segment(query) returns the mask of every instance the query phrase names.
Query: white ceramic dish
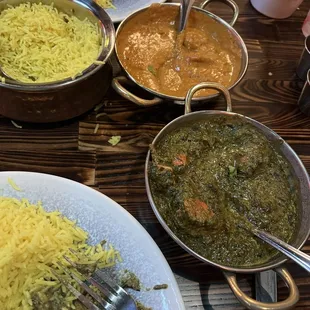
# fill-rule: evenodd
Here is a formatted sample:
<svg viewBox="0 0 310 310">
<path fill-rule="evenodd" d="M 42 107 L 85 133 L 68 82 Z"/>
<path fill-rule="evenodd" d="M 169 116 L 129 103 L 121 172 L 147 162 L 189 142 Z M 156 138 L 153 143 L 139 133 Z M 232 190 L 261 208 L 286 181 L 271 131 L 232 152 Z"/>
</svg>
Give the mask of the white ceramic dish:
<svg viewBox="0 0 310 310">
<path fill-rule="evenodd" d="M 135 273 L 145 287 L 152 287 L 157 284 L 168 284 L 168 289 L 145 292 L 132 292 L 146 307 L 151 307 L 155 310 L 181 310 L 185 309 L 179 289 L 173 274 L 166 260 L 154 241 L 137 220 L 118 204 L 106 196 L 88 187 L 76 182 L 55 176 L 45 174 L 26 172 L 0 172 L 0 196 L 6 196 L 18 198 L 26 198 L 34 203 L 41 201 L 47 211 L 58 210 L 71 219 L 76 219 L 79 225 L 90 234 L 90 243 L 99 242 L 104 239 L 113 244 L 120 252 L 124 262 L 118 264 L 117 269 L 121 270 L 127 269 Z M 8 183 L 8 176 L 23 190 L 21 192 L 14 190 Z"/>
<path fill-rule="evenodd" d="M 251 2 L 254 8 L 261 13 L 271 18 L 280 19 L 284 19 L 290 17 L 296 10 L 303 1 L 304 0 L 251 0 Z"/>
<path fill-rule="evenodd" d="M 116 8 L 117 9 L 106 9 L 106 11 L 114 23 L 116 23 L 120 22 L 128 16 L 134 12 L 138 10 L 149 6 L 153 3 L 161 3 L 166 1 L 164 0 L 114 0 L 113 3 Z"/>
</svg>

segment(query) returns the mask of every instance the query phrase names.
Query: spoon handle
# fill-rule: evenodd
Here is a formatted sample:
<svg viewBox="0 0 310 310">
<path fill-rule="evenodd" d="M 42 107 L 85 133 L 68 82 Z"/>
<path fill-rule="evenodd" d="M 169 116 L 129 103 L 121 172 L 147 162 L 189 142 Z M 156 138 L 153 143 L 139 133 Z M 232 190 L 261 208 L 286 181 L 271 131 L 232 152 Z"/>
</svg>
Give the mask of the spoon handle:
<svg viewBox="0 0 310 310">
<path fill-rule="evenodd" d="M 180 13 L 179 31 L 180 32 L 182 32 L 185 28 L 189 15 L 191 8 L 195 1 L 196 0 L 181 0 Z"/>
<path fill-rule="evenodd" d="M 256 236 L 260 238 L 293 260 L 310 273 L 310 256 L 297 249 L 277 238 L 265 232 L 261 231 L 257 229 L 254 229 L 253 232 Z"/>
</svg>

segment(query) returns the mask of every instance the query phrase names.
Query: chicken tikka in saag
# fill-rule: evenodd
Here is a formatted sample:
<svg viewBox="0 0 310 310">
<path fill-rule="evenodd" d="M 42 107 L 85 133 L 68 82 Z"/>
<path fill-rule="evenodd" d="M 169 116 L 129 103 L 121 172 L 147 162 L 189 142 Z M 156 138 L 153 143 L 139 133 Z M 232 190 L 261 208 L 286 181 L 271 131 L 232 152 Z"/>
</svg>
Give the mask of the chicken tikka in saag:
<svg viewBox="0 0 310 310">
<path fill-rule="evenodd" d="M 151 193 L 156 206 L 163 219 L 180 240 L 197 253 L 210 260 L 228 266 L 239 267 L 260 264 L 270 259 L 276 252 L 270 246 L 253 236 L 251 232 L 244 229 L 243 224 L 248 222 L 288 242 L 294 234 L 298 220 L 296 184 L 292 178 L 289 165 L 285 159 L 257 128 L 239 116 L 209 115 L 207 119 L 199 121 L 177 129 L 164 136 L 159 142 L 151 146 L 152 160 L 149 173 Z"/>
</svg>

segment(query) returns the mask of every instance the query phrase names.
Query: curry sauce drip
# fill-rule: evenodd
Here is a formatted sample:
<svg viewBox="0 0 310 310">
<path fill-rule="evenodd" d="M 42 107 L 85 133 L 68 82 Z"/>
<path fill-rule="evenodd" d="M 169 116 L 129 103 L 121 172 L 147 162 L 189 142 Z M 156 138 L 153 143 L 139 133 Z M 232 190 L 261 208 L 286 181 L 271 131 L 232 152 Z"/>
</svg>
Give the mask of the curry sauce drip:
<svg viewBox="0 0 310 310">
<path fill-rule="evenodd" d="M 256 127 L 238 117 L 210 116 L 205 120 L 189 124 L 171 132 L 163 137 L 152 150 L 152 159 L 149 174 L 152 197 L 159 212 L 167 224 L 180 240 L 197 253 L 215 262 L 234 267 L 243 267 L 256 265 L 267 261 L 277 253 L 272 247 L 257 238 L 244 228 L 249 223 L 276 236 L 287 243 L 292 239 L 296 230 L 298 219 L 298 187 L 290 172 L 290 168 L 286 160 Z"/>
<path fill-rule="evenodd" d="M 218 22 L 209 17 L 204 13 L 195 10 L 191 11 L 186 28 L 180 35 L 177 30 L 177 26 L 179 18 L 179 7 L 154 5 L 130 19 L 118 34 L 116 45 L 119 59 L 123 66 L 134 79 L 143 86 L 166 95 L 178 97 L 184 97 L 189 88 L 201 82 L 217 82 L 227 87 L 231 86 L 238 78 L 241 68 L 241 51 L 228 29 Z M 206 96 L 215 91 L 211 90 L 202 90 L 197 93 L 198 96 Z"/>
</svg>

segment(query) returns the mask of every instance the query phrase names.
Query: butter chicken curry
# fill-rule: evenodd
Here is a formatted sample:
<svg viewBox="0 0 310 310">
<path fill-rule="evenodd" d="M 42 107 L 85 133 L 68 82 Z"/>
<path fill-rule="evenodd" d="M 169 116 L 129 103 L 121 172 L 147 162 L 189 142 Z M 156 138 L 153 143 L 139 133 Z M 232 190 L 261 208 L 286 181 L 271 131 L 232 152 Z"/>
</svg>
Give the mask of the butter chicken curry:
<svg viewBox="0 0 310 310">
<path fill-rule="evenodd" d="M 179 7 L 156 4 L 136 15 L 127 22 L 118 34 L 116 45 L 119 59 L 125 69 L 140 85 L 165 95 L 176 97 L 184 97 L 191 87 L 202 82 L 217 82 L 227 87 L 231 86 L 238 78 L 241 68 L 241 50 L 230 32 L 227 28 L 204 13 L 196 10 L 192 10 L 185 30 L 179 34 L 177 30 L 179 15 Z M 199 97 L 208 95 L 216 91 L 210 90 L 202 90 L 197 93 Z"/>
</svg>

